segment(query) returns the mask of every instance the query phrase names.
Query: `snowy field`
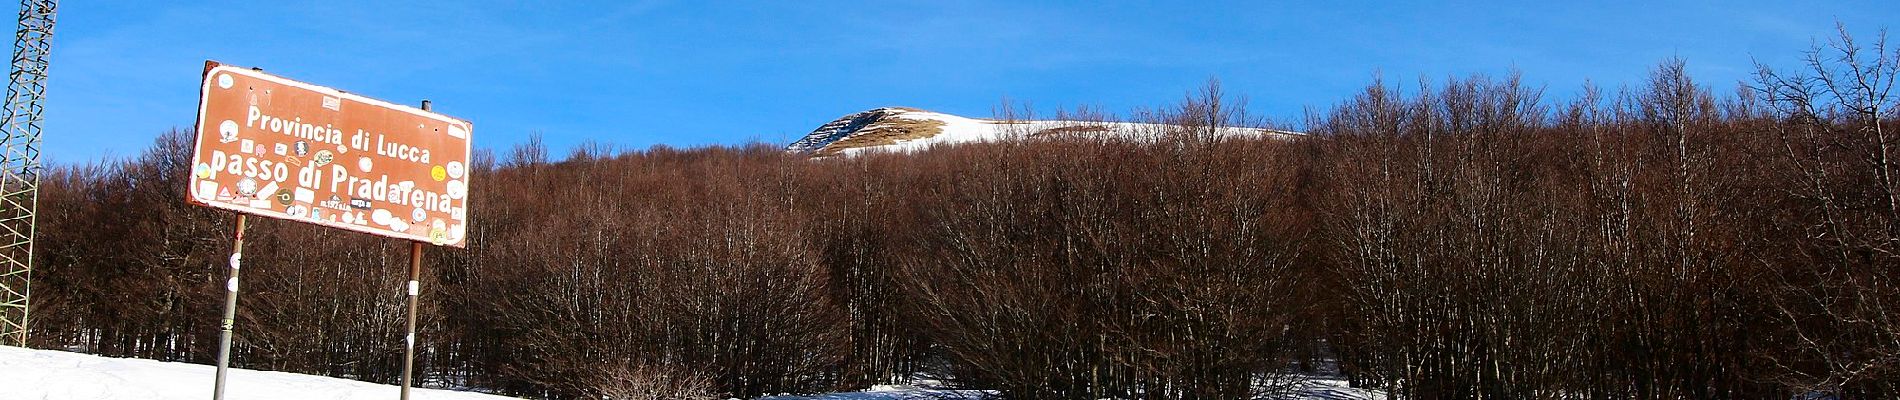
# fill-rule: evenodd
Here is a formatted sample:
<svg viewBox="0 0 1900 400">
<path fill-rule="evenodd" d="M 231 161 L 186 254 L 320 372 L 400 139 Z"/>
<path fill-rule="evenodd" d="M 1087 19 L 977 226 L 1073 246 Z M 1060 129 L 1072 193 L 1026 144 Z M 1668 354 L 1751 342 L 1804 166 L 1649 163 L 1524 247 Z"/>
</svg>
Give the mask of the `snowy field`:
<svg viewBox="0 0 1900 400">
<path fill-rule="evenodd" d="M 215 366 L 139 359 L 113 358 L 68 352 L 0 346 L 0 400 L 203 400 L 212 396 Z M 400 387 L 342 379 L 278 372 L 231 369 L 228 374 L 226 399 L 317 400 L 392 399 L 398 397 Z M 499 400 L 512 398 L 476 393 L 426 389 L 417 389 L 412 392 L 412 400 Z"/>
<path fill-rule="evenodd" d="M 112 358 L 69 352 L 0 346 L 0 400 L 200 400 L 210 397 L 215 371 L 214 366 L 138 359 Z M 396 386 L 292 373 L 231 369 L 226 393 L 228 399 L 319 400 L 391 399 L 396 397 L 400 389 Z M 987 391 L 971 390 L 947 390 L 895 385 L 880 385 L 864 391 L 807 396 L 770 396 L 759 400 L 974 400 L 983 398 Z M 1313 379 L 1301 388 L 1295 398 L 1333 400 L 1383 400 L 1383 396 L 1362 390 L 1349 388 L 1341 380 Z M 411 395 L 417 400 L 500 400 L 513 398 L 477 393 L 417 388 Z"/>
</svg>

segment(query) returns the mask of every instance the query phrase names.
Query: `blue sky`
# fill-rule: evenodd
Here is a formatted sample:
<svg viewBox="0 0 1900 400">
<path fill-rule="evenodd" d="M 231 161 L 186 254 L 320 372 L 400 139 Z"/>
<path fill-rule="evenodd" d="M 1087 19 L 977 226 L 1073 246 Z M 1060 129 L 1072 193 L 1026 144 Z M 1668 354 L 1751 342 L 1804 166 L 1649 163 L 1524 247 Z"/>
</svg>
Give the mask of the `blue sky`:
<svg viewBox="0 0 1900 400">
<path fill-rule="evenodd" d="M 1663 58 L 1683 57 L 1694 77 L 1724 93 L 1752 74 L 1754 61 L 1790 67 L 1815 40 L 1830 37 L 1837 20 L 1867 41 L 1900 17 L 1900 2 L 1571 2 L 1485 1 L 1442 4 L 1287 1 L 1189 2 L 990 1 L 768 2 L 633 1 L 621 2 L 340 1 L 66 1 L 59 13 L 48 92 L 45 156 L 55 163 L 137 155 L 160 132 L 193 124 L 202 61 L 213 59 L 400 103 L 431 99 L 439 112 L 474 121 L 477 147 L 507 148 L 537 132 L 560 153 L 588 139 L 629 148 L 791 141 L 832 118 L 869 108 L 899 104 L 983 118 L 1006 97 L 1044 111 L 1086 105 L 1117 112 L 1171 103 L 1214 76 L 1232 93 L 1249 97 L 1254 113 L 1294 118 L 1306 107 L 1329 107 L 1382 75 L 1394 83 L 1520 70 L 1528 83 L 1548 87 L 1548 97 L 1566 98 L 1587 80 L 1612 88 L 1637 82 Z"/>
</svg>

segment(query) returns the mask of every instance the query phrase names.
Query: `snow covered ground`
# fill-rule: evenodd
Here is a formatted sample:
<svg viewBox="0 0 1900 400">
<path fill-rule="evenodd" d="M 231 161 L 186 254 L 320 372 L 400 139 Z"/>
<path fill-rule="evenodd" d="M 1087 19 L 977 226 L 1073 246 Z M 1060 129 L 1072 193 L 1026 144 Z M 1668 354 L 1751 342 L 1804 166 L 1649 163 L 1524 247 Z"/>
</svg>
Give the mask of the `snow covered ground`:
<svg viewBox="0 0 1900 400">
<path fill-rule="evenodd" d="M 204 399 L 210 397 L 215 371 L 214 366 L 138 359 L 112 358 L 69 352 L 0 346 L 0 400 L 139 400 Z M 396 386 L 292 373 L 231 369 L 226 393 L 228 399 L 317 400 L 389 399 L 396 397 L 399 390 Z M 991 392 L 979 390 L 953 390 L 901 385 L 880 385 L 863 391 L 804 396 L 769 396 L 758 400 L 978 400 Z M 1317 378 L 1307 380 L 1292 398 L 1327 400 L 1383 400 L 1384 396 L 1374 392 L 1346 387 L 1344 381 Z M 417 400 L 502 400 L 511 398 L 486 394 L 417 388 L 411 395 Z"/>
<path fill-rule="evenodd" d="M 211 396 L 215 372 L 214 366 L 138 359 L 113 358 L 59 351 L 0 346 L 0 400 L 203 400 Z M 391 399 L 398 397 L 399 387 L 342 379 L 278 372 L 231 369 L 228 374 L 226 399 L 317 400 Z M 477 393 L 426 389 L 417 389 L 411 393 L 414 400 L 500 400 L 511 398 Z"/>
<path fill-rule="evenodd" d="M 1295 389 L 1294 399 L 1329 400 L 1384 400 L 1388 397 L 1381 392 L 1364 389 L 1350 387 L 1345 380 L 1329 378 L 1313 378 L 1306 381 Z"/>
<path fill-rule="evenodd" d="M 763 397 L 757 400 L 971 400 L 982 399 L 989 391 L 971 390 L 954 390 L 932 389 L 909 386 L 895 385 L 876 385 L 871 388 L 860 392 L 845 392 L 806 396 L 773 396 Z"/>
</svg>

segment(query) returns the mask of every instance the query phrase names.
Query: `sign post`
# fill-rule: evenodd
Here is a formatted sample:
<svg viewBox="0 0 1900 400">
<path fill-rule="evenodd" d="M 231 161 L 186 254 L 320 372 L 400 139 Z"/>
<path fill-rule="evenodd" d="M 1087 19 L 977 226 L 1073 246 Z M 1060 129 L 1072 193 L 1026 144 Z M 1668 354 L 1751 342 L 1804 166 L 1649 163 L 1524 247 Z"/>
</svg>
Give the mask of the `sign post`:
<svg viewBox="0 0 1900 400">
<path fill-rule="evenodd" d="M 407 286 L 408 313 L 405 340 L 405 349 L 400 396 L 400 400 L 408 400 L 410 397 L 414 352 L 416 337 L 417 314 L 419 295 L 419 282 L 423 249 L 423 242 L 418 241 L 412 242 L 411 253 L 410 276 Z M 423 99 L 421 106 L 422 111 L 432 111 L 432 102 Z"/>
<path fill-rule="evenodd" d="M 225 387 L 238 292 L 239 278 L 243 242 L 247 214 L 237 214 L 232 254 L 229 259 L 228 279 L 226 284 L 227 294 L 220 325 L 219 342 L 213 400 L 222 400 Z"/>
<path fill-rule="evenodd" d="M 207 61 L 203 81 L 187 202 L 237 213 L 237 231 L 229 267 L 226 304 L 220 324 L 220 346 L 214 399 L 223 399 L 233 330 L 244 228 L 250 215 L 305 223 L 412 241 L 410 271 L 407 289 L 408 312 L 401 396 L 407 400 L 411 385 L 423 243 L 464 248 L 466 241 L 472 126 L 468 121 L 434 113 L 428 100 L 416 109 L 246 69 Z"/>
<path fill-rule="evenodd" d="M 407 294 L 408 304 L 407 327 L 405 338 L 405 348 L 403 372 L 400 399 L 406 400 L 410 398 L 411 381 L 416 334 L 417 313 L 419 292 L 419 280 L 423 247 L 423 242 L 412 242 L 410 277 Z"/>
</svg>

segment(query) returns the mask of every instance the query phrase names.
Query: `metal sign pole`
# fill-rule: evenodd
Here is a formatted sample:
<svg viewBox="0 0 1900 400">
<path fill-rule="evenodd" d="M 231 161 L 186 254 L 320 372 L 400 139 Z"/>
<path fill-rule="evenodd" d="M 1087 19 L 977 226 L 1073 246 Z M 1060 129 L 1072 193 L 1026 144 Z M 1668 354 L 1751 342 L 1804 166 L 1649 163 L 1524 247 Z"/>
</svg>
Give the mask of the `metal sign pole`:
<svg viewBox="0 0 1900 400">
<path fill-rule="evenodd" d="M 240 268 L 245 229 L 247 221 L 246 214 L 238 213 L 236 220 L 236 231 L 232 253 L 229 259 L 229 277 L 226 284 L 227 296 L 223 311 L 223 317 L 220 321 L 219 349 L 216 365 L 216 373 L 213 400 L 223 400 L 229 359 L 238 293 Z"/>
<path fill-rule="evenodd" d="M 422 242 L 412 242 L 410 273 L 407 289 L 408 306 L 407 327 L 407 333 L 405 337 L 405 347 L 401 394 L 401 399 L 405 400 L 409 399 L 415 346 L 419 288 L 419 283 L 423 246 Z"/>
<path fill-rule="evenodd" d="M 419 292 L 419 281 L 424 243 L 417 241 L 412 243 L 410 271 L 410 277 L 407 286 L 407 292 L 408 312 L 400 396 L 400 400 L 408 400 L 411 392 L 414 354 L 416 339 L 416 330 Z M 420 107 L 424 111 L 432 111 L 431 101 L 423 100 Z"/>
</svg>

